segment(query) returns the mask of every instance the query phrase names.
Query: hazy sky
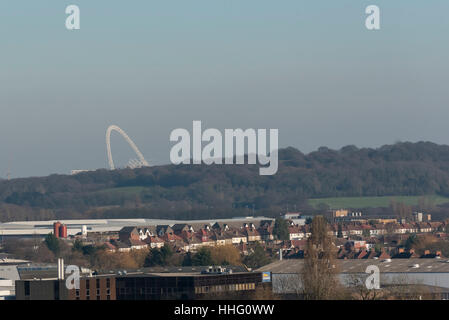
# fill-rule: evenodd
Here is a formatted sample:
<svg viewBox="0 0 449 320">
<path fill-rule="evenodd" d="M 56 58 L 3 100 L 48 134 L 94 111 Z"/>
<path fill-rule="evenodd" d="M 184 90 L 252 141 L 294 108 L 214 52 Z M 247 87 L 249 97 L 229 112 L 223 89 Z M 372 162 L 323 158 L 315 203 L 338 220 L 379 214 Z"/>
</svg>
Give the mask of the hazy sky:
<svg viewBox="0 0 449 320">
<path fill-rule="evenodd" d="M 449 144 L 449 1 L 376 0 L 366 1 L 342 0 L 284 0 L 280 1 L 250 0 L 93 1 L 89 0 L 6 0 L 0 3 L 0 177 L 5 177 L 9 167 L 13 177 L 59 173 L 69 173 L 71 169 L 93 169 L 107 167 L 105 132 L 109 124 L 117 124 L 128 133 L 151 164 L 169 163 L 169 133 L 176 128 L 191 128 L 193 120 L 202 120 L 204 126 L 218 128 L 279 128 L 279 146 L 293 146 L 306 153 L 324 145 L 335 149 L 352 143 L 360 147 L 375 147 L 396 142 L 425 140 Z M 114 159 L 119 166 L 136 157 L 119 136 L 114 134 L 112 140 Z M 381 8 L 381 31 L 368 31 L 365 27 L 365 7 L 373 3 Z M 69 31 L 65 28 L 65 7 L 71 4 L 79 5 L 81 12 L 81 30 Z"/>
</svg>

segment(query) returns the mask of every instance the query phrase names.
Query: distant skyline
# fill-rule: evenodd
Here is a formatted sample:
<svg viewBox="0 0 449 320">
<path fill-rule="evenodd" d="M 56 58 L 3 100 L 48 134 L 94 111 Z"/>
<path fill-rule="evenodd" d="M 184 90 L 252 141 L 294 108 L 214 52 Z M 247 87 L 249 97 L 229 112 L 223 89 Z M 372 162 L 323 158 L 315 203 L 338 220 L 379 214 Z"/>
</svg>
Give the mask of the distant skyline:
<svg viewBox="0 0 449 320">
<path fill-rule="evenodd" d="M 191 128 L 193 120 L 201 120 L 207 128 L 278 128 L 280 149 L 291 146 L 307 153 L 324 145 L 335 150 L 347 145 L 375 147 L 400 141 L 428 141 L 449 145 L 449 93 L 448 86 L 449 64 L 449 32 L 449 1 L 373 0 L 310 1 L 226 0 L 160 1 L 136 0 L 131 3 L 103 1 L 34 1 L 17 0 L 0 2 L 0 111 L 0 178 L 6 178 L 9 169 L 13 178 L 61 173 L 69 174 L 72 169 L 108 168 L 105 138 L 107 126 L 116 124 L 126 131 L 151 165 L 169 164 L 169 133 L 176 128 Z M 135 154 L 118 134 L 112 134 L 112 150 L 116 166 L 124 166 Z M 365 8 L 373 3 L 381 9 L 381 30 L 369 32 L 365 27 Z M 81 30 L 65 30 L 65 6 L 77 4 L 81 11 Z"/>
</svg>

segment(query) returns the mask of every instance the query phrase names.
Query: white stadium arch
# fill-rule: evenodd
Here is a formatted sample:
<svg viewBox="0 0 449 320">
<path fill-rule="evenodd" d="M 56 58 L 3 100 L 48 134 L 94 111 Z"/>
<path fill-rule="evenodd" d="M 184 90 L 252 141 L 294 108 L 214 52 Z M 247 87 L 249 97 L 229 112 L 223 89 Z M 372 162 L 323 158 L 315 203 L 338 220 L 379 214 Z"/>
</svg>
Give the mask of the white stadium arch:
<svg viewBox="0 0 449 320">
<path fill-rule="evenodd" d="M 149 166 L 148 162 L 145 159 L 135 144 L 125 132 L 119 127 L 115 125 L 110 125 L 112 126 L 109 126 L 106 132 L 106 141 L 108 160 L 110 169 L 113 170 L 115 169 L 114 161 L 113 161 L 111 149 L 111 140 L 110 142 L 112 130 L 117 132 L 124 138 L 134 151 L 138 157 L 140 162 L 141 166 Z"/>
</svg>

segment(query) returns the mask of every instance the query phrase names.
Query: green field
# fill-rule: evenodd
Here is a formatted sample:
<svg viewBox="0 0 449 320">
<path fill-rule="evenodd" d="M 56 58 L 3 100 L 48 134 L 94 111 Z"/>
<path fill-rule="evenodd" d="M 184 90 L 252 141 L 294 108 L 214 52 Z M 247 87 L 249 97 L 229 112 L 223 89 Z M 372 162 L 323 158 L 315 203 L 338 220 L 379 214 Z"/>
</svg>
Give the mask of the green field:
<svg viewBox="0 0 449 320">
<path fill-rule="evenodd" d="M 395 200 L 398 202 L 402 202 L 408 205 L 417 205 L 419 201 L 423 196 L 383 196 L 379 197 L 349 197 L 327 198 L 310 199 L 309 202 L 310 205 L 316 208 L 322 203 L 327 204 L 330 208 L 334 209 L 347 208 L 356 208 L 379 207 L 386 207 L 390 206 L 391 200 Z M 435 195 L 429 195 L 424 197 L 430 200 L 432 204 L 437 205 L 449 202 L 449 198 L 441 196 Z"/>
</svg>

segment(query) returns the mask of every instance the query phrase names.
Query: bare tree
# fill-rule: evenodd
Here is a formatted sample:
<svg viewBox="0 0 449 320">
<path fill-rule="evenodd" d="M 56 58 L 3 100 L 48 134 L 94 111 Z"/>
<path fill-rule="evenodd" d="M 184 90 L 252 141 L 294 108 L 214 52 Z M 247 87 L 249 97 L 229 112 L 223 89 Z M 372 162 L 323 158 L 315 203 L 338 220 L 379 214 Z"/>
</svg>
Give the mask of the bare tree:
<svg viewBox="0 0 449 320">
<path fill-rule="evenodd" d="M 375 300 L 382 299 L 384 293 L 379 289 L 369 289 L 366 285 L 365 281 L 369 274 L 352 274 L 347 277 L 346 281 L 349 289 L 350 294 L 354 299 L 359 300 Z"/>
<path fill-rule="evenodd" d="M 273 292 L 279 294 L 293 295 L 297 297 L 295 298 L 301 299 L 303 294 L 303 289 L 301 277 L 296 273 L 294 274 L 287 274 L 273 275 Z"/>
<path fill-rule="evenodd" d="M 410 219 L 412 214 L 412 210 L 411 206 L 406 205 L 404 202 L 399 202 L 394 199 L 390 201 L 390 206 L 393 212 L 398 218 L 403 219 Z"/>
<path fill-rule="evenodd" d="M 311 235 L 308 239 L 304 262 L 300 277 L 302 285 L 304 299 L 313 300 L 337 299 L 342 298 L 342 287 L 337 277 L 338 272 L 335 258 L 336 254 L 336 249 L 328 232 L 328 226 L 326 220 L 321 216 L 316 216 L 313 220 L 311 226 Z"/>
</svg>

